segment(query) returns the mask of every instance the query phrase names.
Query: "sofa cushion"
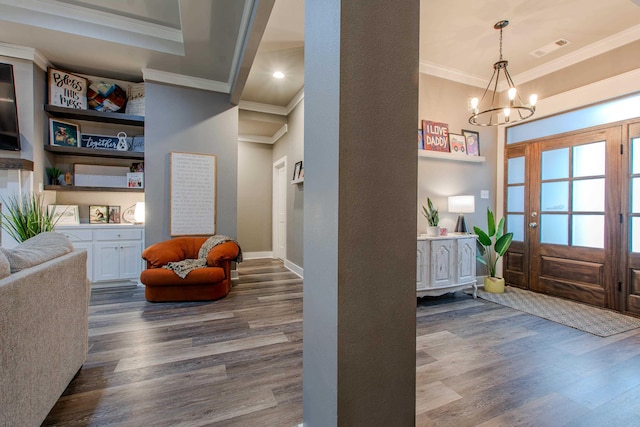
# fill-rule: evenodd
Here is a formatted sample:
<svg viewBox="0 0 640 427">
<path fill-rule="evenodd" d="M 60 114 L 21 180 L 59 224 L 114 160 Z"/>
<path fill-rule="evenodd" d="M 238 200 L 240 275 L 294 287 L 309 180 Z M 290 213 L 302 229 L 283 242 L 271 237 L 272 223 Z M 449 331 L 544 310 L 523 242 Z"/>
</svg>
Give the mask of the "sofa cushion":
<svg viewBox="0 0 640 427">
<path fill-rule="evenodd" d="M 11 273 L 17 272 L 27 268 L 35 266 L 73 251 L 73 246 L 70 240 L 62 234 L 54 232 L 43 232 L 25 241 L 12 249 L 4 248 L 0 247 L 0 251 L 8 259 Z"/>
<path fill-rule="evenodd" d="M 0 279 L 4 278 L 10 275 L 11 271 L 9 262 L 6 256 L 1 252 L 0 253 Z"/>
<path fill-rule="evenodd" d="M 183 280 L 172 271 L 162 268 L 147 269 L 142 272 L 140 276 L 140 281 L 147 286 L 171 286 L 194 285 L 212 285 L 225 279 L 225 272 L 223 268 L 217 267 L 206 267 L 192 270 Z"/>
</svg>

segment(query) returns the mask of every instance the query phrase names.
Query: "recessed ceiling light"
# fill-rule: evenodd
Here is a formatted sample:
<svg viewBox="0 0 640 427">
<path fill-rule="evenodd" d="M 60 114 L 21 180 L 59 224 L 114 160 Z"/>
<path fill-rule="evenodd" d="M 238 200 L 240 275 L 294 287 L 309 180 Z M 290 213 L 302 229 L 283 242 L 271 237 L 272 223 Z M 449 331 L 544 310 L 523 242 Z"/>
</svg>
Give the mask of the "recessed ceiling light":
<svg viewBox="0 0 640 427">
<path fill-rule="evenodd" d="M 284 73 L 281 72 L 281 71 L 277 71 L 273 73 L 273 77 L 279 79 L 281 79 L 285 77 Z"/>
</svg>

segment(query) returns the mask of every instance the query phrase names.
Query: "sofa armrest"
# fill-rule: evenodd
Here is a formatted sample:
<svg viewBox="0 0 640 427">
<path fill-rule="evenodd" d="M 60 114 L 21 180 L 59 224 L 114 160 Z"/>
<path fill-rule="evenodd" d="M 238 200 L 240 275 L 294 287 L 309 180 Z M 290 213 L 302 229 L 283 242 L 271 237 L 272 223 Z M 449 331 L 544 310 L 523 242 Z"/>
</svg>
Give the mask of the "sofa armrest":
<svg viewBox="0 0 640 427">
<path fill-rule="evenodd" d="M 180 237 L 164 241 L 158 242 L 146 248 L 142 253 L 142 257 L 147 263 L 147 268 L 159 268 L 165 265 L 169 262 L 177 262 L 186 259 L 192 259 L 197 258 L 199 249 L 207 238 L 197 237 Z"/>
<path fill-rule="evenodd" d="M 211 267 L 220 267 L 234 260 L 238 257 L 240 249 L 236 243 L 231 241 L 230 241 L 214 246 L 209 252 L 207 256 L 207 265 Z"/>
</svg>

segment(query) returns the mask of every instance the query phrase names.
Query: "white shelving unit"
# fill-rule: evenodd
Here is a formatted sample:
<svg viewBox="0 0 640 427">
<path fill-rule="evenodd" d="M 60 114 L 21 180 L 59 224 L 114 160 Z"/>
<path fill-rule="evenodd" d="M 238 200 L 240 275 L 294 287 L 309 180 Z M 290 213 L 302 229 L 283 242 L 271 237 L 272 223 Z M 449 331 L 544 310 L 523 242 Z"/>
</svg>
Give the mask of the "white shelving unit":
<svg viewBox="0 0 640 427">
<path fill-rule="evenodd" d="M 473 156 L 462 154 L 458 154 L 446 152 L 442 152 L 426 150 L 418 150 L 418 156 L 424 158 L 434 158 L 446 160 L 466 162 L 471 162 L 480 163 L 485 162 L 486 158 L 483 156 Z"/>
</svg>

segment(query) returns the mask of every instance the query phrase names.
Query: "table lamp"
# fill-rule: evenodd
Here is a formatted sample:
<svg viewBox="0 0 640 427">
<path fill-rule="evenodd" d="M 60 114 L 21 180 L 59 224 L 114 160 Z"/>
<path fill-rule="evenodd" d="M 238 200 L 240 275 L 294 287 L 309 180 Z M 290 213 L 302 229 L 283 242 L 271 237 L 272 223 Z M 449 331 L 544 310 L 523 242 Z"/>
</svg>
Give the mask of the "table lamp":
<svg viewBox="0 0 640 427">
<path fill-rule="evenodd" d="M 135 220 L 135 223 L 144 223 L 145 221 L 145 202 L 137 202 L 135 206 L 134 216 Z"/>
<path fill-rule="evenodd" d="M 467 229 L 466 224 L 463 213 L 471 213 L 475 212 L 475 197 L 472 195 L 462 195 L 460 196 L 452 196 L 448 197 L 448 211 L 451 213 L 458 213 L 458 218 L 455 230 L 457 232 L 467 233 Z"/>
</svg>

